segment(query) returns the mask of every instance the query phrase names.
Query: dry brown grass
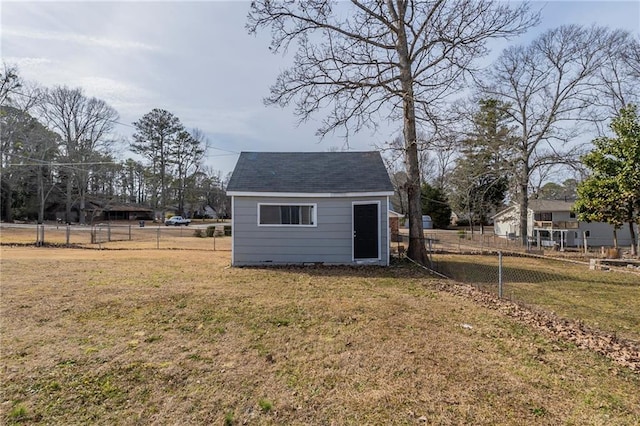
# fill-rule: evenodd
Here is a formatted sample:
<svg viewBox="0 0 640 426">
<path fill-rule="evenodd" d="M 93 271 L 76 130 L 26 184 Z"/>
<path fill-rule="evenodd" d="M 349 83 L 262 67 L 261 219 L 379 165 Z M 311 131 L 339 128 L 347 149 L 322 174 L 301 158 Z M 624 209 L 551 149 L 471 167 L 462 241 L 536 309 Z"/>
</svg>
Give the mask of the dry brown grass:
<svg viewBox="0 0 640 426">
<path fill-rule="evenodd" d="M 505 297 L 509 298 L 546 311 L 554 312 L 561 317 L 582 322 L 589 326 L 640 342 L 640 274 L 622 271 L 590 271 L 587 265 L 539 258 L 503 256 L 503 284 Z M 497 255 L 436 255 L 438 267 L 450 276 L 462 282 L 475 284 L 487 291 L 497 294 L 498 267 Z"/>
<path fill-rule="evenodd" d="M 500 424 L 638 424 L 640 420 L 640 377 L 600 356 L 539 333 L 463 297 L 435 290 L 436 283 L 412 268 L 229 268 L 229 252 L 154 250 L 81 250 L 5 246 L 1 248 L 2 385 L 1 418 L 6 423 L 89 424 Z"/>
</svg>

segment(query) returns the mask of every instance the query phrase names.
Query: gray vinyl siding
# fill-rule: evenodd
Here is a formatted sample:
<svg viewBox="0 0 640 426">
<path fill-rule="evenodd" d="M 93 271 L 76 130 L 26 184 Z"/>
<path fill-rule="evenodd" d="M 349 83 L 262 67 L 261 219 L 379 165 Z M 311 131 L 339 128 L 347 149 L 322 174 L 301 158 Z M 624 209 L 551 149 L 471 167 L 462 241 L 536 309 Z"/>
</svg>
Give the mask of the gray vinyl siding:
<svg viewBox="0 0 640 426">
<path fill-rule="evenodd" d="M 233 264 L 237 266 L 247 265 L 316 263 L 333 264 L 353 264 L 352 202 L 379 202 L 380 214 L 380 259 L 369 263 L 387 266 L 388 256 L 388 232 L 387 197 L 307 198 L 245 197 L 233 196 Z M 312 227 L 296 226 L 257 226 L 258 203 L 307 204 L 317 204 L 317 226 Z"/>
</svg>

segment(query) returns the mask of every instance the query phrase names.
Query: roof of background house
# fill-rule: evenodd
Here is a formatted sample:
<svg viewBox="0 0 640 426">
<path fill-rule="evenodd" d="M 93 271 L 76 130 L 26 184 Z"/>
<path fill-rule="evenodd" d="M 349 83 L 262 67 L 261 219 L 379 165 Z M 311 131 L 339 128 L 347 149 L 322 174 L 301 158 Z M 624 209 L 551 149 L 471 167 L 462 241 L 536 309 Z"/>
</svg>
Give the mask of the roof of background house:
<svg viewBox="0 0 640 426">
<path fill-rule="evenodd" d="M 364 192 L 393 192 L 393 187 L 379 152 L 370 150 L 369 152 L 242 152 L 227 186 L 227 193 L 247 192 L 286 193 L 341 193 Z"/>
<path fill-rule="evenodd" d="M 574 201 L 554 200 L 534 199 L 529 200 L 529 209 L 536 211 L 558 211 L 569 211 L 573 210 L 573 206 L 576 202 Z"/>
<path fill-rule="evenodd" d="M 534 199 L 530 199 L 528 203 L 528 208 L 534 212 L 565 212 L 572 211 L 575 201 L 554 200 Z M 492 218 L 495 218 L 506 214 L 511 211 L 519 211 L 519 207 L 516 203 L 496 213 Z"/>
</svg>

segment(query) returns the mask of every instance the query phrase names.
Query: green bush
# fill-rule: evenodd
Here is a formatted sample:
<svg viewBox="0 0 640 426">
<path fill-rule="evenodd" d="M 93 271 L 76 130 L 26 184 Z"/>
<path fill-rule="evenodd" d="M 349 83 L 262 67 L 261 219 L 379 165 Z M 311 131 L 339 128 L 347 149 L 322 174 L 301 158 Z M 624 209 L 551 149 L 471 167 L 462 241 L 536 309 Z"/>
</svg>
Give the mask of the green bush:
<svg viewBox="0 0 640 426">
<path fill-rule="evenodd" d="M 207 237 L 213 237 L 215 232 L 215 225 L 211 225 L 206 228 L 206 233 Z"/>
<path fill-rule="evenodd" d="M 195 229 L 194 234 L 195 237 L 203 238 L 205 235 L 203 234 L 202 229 Z"/>
<path fill-rule="evenodd" d="M 231 225 L 225 225 L 224 228 L 224 235 L 227 236 L 231 236 L 232 234 L 232 229 Z"/>
</svg>

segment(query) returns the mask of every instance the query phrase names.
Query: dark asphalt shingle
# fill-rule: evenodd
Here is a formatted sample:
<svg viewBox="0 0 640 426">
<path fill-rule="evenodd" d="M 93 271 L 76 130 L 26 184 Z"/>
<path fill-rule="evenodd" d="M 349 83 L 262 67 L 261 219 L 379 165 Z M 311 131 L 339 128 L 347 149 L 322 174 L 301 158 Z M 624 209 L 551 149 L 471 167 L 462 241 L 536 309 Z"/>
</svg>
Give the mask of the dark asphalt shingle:
<svg viewBox="0 0 640 426">
<path fill-rule="evenodd" d="M 242 152 L 237 163 L 227 187 L 227 191 L 241 192 L 324 193 L 371 192 L 394 191 L 379 151 L 369 152 Z"/>
</svg>

